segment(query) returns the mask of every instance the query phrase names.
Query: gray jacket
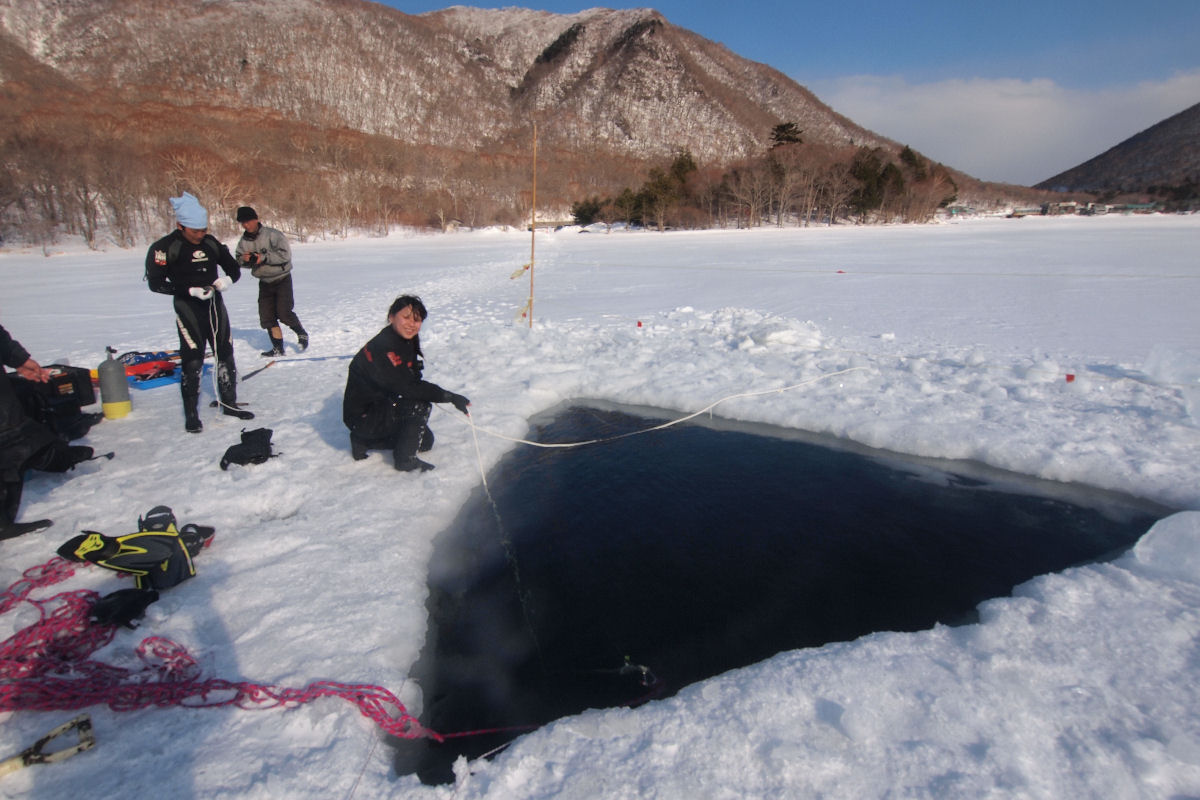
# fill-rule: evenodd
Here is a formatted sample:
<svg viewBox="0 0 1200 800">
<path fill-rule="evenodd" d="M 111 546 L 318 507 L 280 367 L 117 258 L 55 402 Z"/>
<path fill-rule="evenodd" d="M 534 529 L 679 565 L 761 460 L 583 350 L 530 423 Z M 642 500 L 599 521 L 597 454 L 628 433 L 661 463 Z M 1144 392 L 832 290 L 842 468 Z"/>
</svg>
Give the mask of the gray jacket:
<svg viewBox="0 0 1200 800">
<path fill-rule="evenodd" d="M 244 266 L 243 253 L 258 253 L 259 262 L 251 267 L 251 276 L 267 283 L 277 282 L 289 274 L 292 268 L 290 247 L 285 235 L 276 229 L 260 224 L 258 231 L 252 235 L 244 232 L 236 247 L 235 257 L 239 265 Z"/>
</svg>

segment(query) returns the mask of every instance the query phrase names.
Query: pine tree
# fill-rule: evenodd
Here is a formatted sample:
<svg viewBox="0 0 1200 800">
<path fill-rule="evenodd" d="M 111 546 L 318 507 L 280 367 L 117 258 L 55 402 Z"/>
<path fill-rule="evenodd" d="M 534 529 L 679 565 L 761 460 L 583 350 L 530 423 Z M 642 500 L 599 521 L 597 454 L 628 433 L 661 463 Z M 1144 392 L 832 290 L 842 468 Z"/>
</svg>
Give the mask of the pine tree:
<svg viewBox="0 0 1200 800">
<path fill-rule="evenodd" d="M 774 126 L 771 133 L 772 149 L 788 144 L 798 144 L 802 143 L 801 131 L 795 122 L 784 122 Z"/>
</svg>

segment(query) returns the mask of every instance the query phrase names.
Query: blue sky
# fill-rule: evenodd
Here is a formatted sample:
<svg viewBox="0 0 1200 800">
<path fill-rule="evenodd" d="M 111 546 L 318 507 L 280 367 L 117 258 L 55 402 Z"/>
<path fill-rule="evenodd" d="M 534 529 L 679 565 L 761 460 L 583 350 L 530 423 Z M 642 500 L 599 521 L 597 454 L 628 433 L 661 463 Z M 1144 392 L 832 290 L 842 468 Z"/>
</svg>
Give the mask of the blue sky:
<svg viewBox="0 0 1200 800">
<path fill-rule="evenodd" d="M 883 135 L 914 147 L 930 158 L 986 180 L 1033 184 L 1084 161 L 1142 130 L 1200 101 L 1200 0 L 1041 0 L 999 0 L 992 3 L 859 0 L 855 2 L 753 0 L 718 2 L 664 0 L 656 3 L 507 2 L 567 15 L 598 5 L 613 8 L 655 7 L 672 23 L 724 44 L 741 56 L 771 65 L 808 88 L 838 112 Z M 398 1 L 383 3 L 410 14 L 445 8 L 448 3 Z"/>
</svg>

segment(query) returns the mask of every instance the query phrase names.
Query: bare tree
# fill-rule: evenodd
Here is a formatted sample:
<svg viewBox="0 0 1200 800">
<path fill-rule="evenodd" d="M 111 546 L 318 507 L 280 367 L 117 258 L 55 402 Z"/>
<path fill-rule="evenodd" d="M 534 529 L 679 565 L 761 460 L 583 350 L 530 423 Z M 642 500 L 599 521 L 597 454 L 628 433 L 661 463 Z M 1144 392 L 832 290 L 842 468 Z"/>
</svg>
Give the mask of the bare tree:
<svg viewBox="0 0 1200 800">
<path fill-rule="evenodd" d="M 843 151 L 839 154 L 833 154 L 825 163 L 820 175 L 817 205 L 825 210 L 827 225 L 833 225 L 858 186 L 850 171 L 850 160 L 852 152 Z"/>
<path fill-rule="evenodd" d="M 746 227 L 755 227 L 760 225 L 764 214 L 768 209 L 772 192 L 772 178 L 770 169 L 760 158 L 742 162 L 734 166 L 726 175 L 725 185 L 727 193 L 739 210 L 738 227 L 742 226 L 743 219 Z"/>
</svg>

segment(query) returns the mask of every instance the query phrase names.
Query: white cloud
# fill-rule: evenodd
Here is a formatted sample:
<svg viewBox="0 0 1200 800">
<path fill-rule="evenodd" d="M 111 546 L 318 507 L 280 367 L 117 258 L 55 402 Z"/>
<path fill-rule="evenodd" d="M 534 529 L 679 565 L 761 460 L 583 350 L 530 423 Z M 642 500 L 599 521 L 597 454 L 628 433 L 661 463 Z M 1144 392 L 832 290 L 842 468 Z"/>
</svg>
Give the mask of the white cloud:
<svg viewBox="0 0 1200 800">
<path fill-rule="evenodd" d="M 1067 89 L 1048 79 L 956 79 L 914 85 L 897 76 L 851 76 L 807 85 L 836 111 L 879 134 L 913 147 L 929 158 L 982 179 L 1028 185 L 1039 182 L 1095 156 L 1135 134 L 1191 106 L 1200 100 L 1200 69 L 1159 81 L 1115 86 L 1094 90 Z"/>
</svg>

